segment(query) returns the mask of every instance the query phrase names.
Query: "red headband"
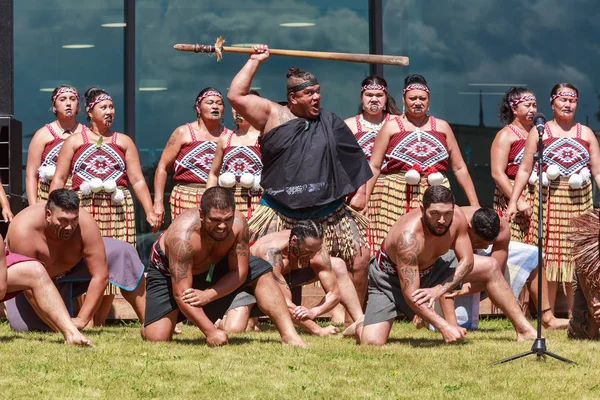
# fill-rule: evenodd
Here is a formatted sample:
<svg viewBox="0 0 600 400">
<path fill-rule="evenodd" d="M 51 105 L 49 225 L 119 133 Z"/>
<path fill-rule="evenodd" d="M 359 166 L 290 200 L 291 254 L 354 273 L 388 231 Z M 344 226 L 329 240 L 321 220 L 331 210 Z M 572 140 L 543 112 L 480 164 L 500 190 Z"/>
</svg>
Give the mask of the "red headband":
<svg viewBox="0 0 600 400">
<path fill-rule="evenodd" d="M 212 96 L 217 96 L 221 98 L 222 98 L 222 94 L 220 92 L 212 90 L 209 90 L 200 96 L 197 101 L 196 104 L 200 104 L 200 103 L 204 98 Z"/>
<path fill-rule="evenodd" d="M 378 90 L 387 91 L 387 89 L 385 86 L 377 84 L 369 84 L 361 87 L 362 92 L 363 91 L 368 90 Z"/>
<path fill-rule="evenodd" d="M 97 104 L 102 101 L 107 100 L 111 100 L 112 102 L 112 98 L 107 94 L 102 94 L 98 96 L 97 96 L 93 101 L 87 104 L 86 108 L 86 112 L 88 112 Z"/>
<path fill-rule="evenodd" d="M 52 98 L 52 104 L 53 106 L 55 102 L 59 95 L 66 93 L 72 93 L 76 95 L 78 102 L 79 100 L 79 95 L 76 89 L 72 87 L 62 87 L 58 89 L 56 93 Z"/>
<path fill-rule="evenodd" d="M 414 83 L 416 84 L 410 84 L 403 89 L 403 94 L 405 94 L 409 91 L 414 90 L 421 90 L 427 92 L 429 95 L 430 91 L 429 89 L 426 85 L 418 83 Z"/>
<path fill-rule="evenodd" d="M 515 106 L 523 102 L 532 101 L 536 101 L 536 97 L 532 94 L 529 94 L 510 100 L 509 105 L 511 107 Z"/>
<path fill-rule="evenodd" d="M 571 97 L 576 99 L 578 98 L 577 94 L 573 91 L 559 91 L 550 97 L 550 103 L 552 103 L 556 98 L 561 97 Z"/>
</svg>

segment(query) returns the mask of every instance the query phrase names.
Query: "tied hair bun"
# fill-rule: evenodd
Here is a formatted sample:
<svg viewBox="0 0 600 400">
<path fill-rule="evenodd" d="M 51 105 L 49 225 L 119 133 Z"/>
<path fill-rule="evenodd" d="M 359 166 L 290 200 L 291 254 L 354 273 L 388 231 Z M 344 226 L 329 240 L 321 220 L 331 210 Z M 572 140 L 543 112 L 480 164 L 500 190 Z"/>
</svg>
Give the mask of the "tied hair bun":
<svg viewBox="0 0 600 400">
<path fill-rule="evenodd" d="M 301 72 L 298 68 L 294 67 L 290 68 L 289 67 L 288 73 L 287 71 L 286 77 L 289 78 L 295 75 L 297 75 L 301 73 Z"/>
</svg>

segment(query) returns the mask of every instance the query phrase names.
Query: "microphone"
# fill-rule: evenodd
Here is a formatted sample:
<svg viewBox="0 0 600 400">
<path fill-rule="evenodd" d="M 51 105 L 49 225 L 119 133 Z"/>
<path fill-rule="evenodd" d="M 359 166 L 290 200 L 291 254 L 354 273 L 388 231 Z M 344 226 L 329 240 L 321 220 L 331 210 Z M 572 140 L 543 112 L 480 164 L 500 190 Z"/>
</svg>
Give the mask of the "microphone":
<svg viewBox="0 0 600 400">
<path fill-rule="evenodd" d="M 546 117 L 541 113 L 536 113 L 533 119 L 533 124 L 537 130 L 540 135 L 543 135 L 545 123 L 546 123 Z"/>
</svg>

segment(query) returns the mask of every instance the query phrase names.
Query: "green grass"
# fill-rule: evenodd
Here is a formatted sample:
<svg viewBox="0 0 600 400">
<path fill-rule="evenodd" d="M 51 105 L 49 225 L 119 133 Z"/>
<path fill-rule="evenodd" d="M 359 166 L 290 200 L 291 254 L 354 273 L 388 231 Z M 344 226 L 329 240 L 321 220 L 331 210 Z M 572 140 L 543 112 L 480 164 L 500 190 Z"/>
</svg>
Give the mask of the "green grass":
<svg viewBox="0 0 600 400">
<path fill-rule="evenodd" d="M 385 399 L 409 398 L 432 399 L 440 398 L 459 399 L 469 398 L 540 399 L 600 398 L 600 342 L 570 342 L 564 332 L 546 332 L 548 350 L 576 361 L 579 365 L 569 365 L 550 358 L 541 363 L 531 356 L 499 366 L 489 366 L 493 361 L 531 349 L 531 343 L 517 343 L 510 324 L 505 320 L 483 320 L 479 331 L 469 332 L 466 342 L 458 345 L 444 345 L 438 333 L 414 329 L 409 323 L 395 323 L 388 345 L 378 348 L 355 346 L 353 339 L 304 337 L 312 346 L 309 350 L 281 347 L 276 331 L 269 324 L 260 324 L 264 331 L 230 336 L 230 345 L 220 348 L 208 348 L 200 332 L 188 325 L 173 343 L 144 343 L 139 336 L 139 324 L 121 325 L 85 331 L 96 345 L 90 349 L 64 346 L 59 334 L 13 333 L 5 321 L 0 324 L 0 398 L 105 399 L 151 398 L 168 399 L 226 398 L 285 399 L 354 399 L 358 398 Z"/>
</svg>

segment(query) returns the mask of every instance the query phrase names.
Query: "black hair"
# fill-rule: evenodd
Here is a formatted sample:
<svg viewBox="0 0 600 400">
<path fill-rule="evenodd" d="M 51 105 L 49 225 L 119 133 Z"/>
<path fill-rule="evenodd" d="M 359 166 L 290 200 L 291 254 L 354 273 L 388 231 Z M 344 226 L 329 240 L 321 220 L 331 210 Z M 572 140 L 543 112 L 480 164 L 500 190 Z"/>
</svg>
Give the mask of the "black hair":
<svg viewBox="0 0 600 400">
<path fill-rule="evenodd" d="M 553 87 L 551 91 L 550 96 L 552 96 L 562 89 L 567 88 L 572 89 L 578 97 L 578 89 L 573 85 L 569 83 L 558 83 Z"/>
<path fill-rule="evenodd" d="M 87 105 L 91 103 L 95 100 L 95 98 L 103 94 L 109 95 L 108 94 L 105 90 L 104 90 L 97 87 L 91 87 L 86 90 L 86 91 L 84 95 L 86 107 L 87 109 Z M 91 123 L 91 119 L 87 113 L 86 111 L 86 119 Z"/>
<path fill-rule="evenodd" d="M 492 241 L 496 239 L 500 232 L 500 219 L 497 213 L 493 209 L 486 207 L 482 207 L 475 211 L 471 219 L 471 226 L 476 234 L 487 241 Z"/>
<path fill-rule="evenodd" d="M 293 236 L 295 236 L 299 242 L 304 242 L 306 238 L 313 238 L 321 240 L 324 238 L 324 231 L 322 226 L 313 220 L 299 220 L 292 226 L 290 234 L 289 241 L 291 247 L 291 241 Z"/>
<path fill-rule="evenodd" d="M 288 94 L 295 91 L 294 90 L 290 91 L 290 90 L 299 85 L 298 84 L 297 80 L 301 80 L 306 82 L 311 81 L 317 81 L 315 77 L 312 73 L 304 71 L 294 67 L 291 67 L 288 71 L 286 75 L 287 79 L 287 90 Z"/>
<path fill-rule="evenodd" d="M 418 74 L 413 74 L 405 77 L 404 82 L 404 88 L 405 88 L 412 84 L 421 84 L 427 86 L 427 82 L 425 78 L 422 75 Z"/>
<path fill-rule="evenodd" d="M 402 113 L 393 97 L 387 90 L 388 85 L 385 79 L 377 75 L 371 75 L 364 79 L 361 83 L 361 97 L 364 91 L 362 88 L 364 86 L 372 84 L 380 85 L 386 88 L 386 100 L 384 114 L 401 115 Z M 359 107 L 358 114 L 362 113 L 362 103 Z"/>
<path fill-rule="evenodd" d="M 221 187 L 215 186 L 217 187 L 212 187 L 206 190 L 202 195 L 200 203 L 200 208 L 204 214 L 209 214 L 210 210 L 214 209 L 223 210 L 231 209 L 231 210 L 235 211 L 235 200 L 233 192 L 228 188 Z"/>
<path fill-rule="evenodd" d="M 527 93 L 534 93 L 527 88 L 523 87 L 511 87 L 506 93 L 499 104 L 498 117 L 501 123 L 505 124 L 504 125 L 512 123 L 515 117 L 510 104 L 511 101 L 520 97 L 521 97 Z"/>
<path fill-rule="evenodd" d="M 455 205 L 455 200 L 453 194 L 450 189 L 440 185 L 434 185 L 426 189 L 423 196 L 423 207 L 426 211 L 431 204 L 438 203 L 450 204 Z"/>
<path fill-rule="evenodd" d="M 44 209 L 52 211 L 57 208 L 59 208 L 65 211 L 78 211 L 80 206 L 80 200 L 76 192 L 72 190 L 68 189 L 55 189 L 50 193 Z"/>
</svg>

